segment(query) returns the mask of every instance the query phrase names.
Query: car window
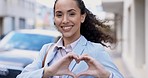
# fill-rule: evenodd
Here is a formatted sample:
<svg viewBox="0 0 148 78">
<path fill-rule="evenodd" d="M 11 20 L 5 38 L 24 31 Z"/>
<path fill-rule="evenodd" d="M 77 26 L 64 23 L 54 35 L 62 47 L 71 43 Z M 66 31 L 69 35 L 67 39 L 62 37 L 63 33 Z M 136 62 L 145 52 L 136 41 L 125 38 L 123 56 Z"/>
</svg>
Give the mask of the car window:
<svg viewBox="0 0 148 78">
<path fill-rule="evenodd" d="M 54 42 L 55 40 L 56 39 L 52 36 L 40 35 L 35 34 L 31 34 L 19 33 L 17 32 L 13 34 L 13 35 L 10 39 L 5 45 L 5 47 L 13 48 L 17 49 L 32 50 L 39 51 L 44 44 Z"/>
</svg>

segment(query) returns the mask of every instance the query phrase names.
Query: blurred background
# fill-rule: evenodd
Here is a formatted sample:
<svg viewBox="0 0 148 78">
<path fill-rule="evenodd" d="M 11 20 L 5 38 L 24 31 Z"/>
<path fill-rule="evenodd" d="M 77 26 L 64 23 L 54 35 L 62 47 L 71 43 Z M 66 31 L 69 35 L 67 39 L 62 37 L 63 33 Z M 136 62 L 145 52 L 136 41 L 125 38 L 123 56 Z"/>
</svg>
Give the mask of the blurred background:
<svg viewBox="0 0 148 78">
<path fill-rule="evenodd" d="M 85 3 L 88 9 L 92 11 L 95 15 L 96 14 L 99 19 L 104 20 L 109 20 L 106 24 L 110 25 L 115 34 L 117 39 L 118 39 L 118 42 L 115 48 L 111 50 L 107 49 L 112 57 L 114 62 L 117 66 L 125 78 L 148 78 L 148 35 L 145 33 L 148 33 L 148 0 L 84 0 Z M 13 55 L 15 56 L 18 54 L 13 54 L 8 57 L 2 57 L 11 53 L 5 52 L 9 50 L 10 50 L 10 45 L 4 48 L 4 45 L 8 42 L 14 42 L 12 41 L 8 41 L 13 39 L 9 37 L 9 36 L 3 40 L 5 36 L 9 33 L 13 31 L 17 31 L 21 30 L 26 29 L 25 34 L 30 34 L 30 33 L 27 32 L 31 32 L 32 35 L 36 31 L 31 31 L 29 30 L 36 29 L 41 30 L 56 31 L 56 32 L 51 33 L 53 34 L 58 33 L 55 27 L 53 23 L 53 8 L 54 0 L 0 0 L 0 53 L 0 78 L 9 78 L 8 75 L 12 78 L 12 74 L 14 69 L 17 70 L 21 70 L 14 73 L 18 74 L 25 66 L 20 63 L 20 61 L 15 62 L 15 66 L 11 59 L 9 62 L 8 58 L 15 60 L 19 58 L 12 57 Z M 49 42 L 53 42 L 57 40 L 59 35 L 55 35 L 57 36 L 49 35 L 53 37 L 50 41 L 46 41 Z M 26 41 L 27 37 L 23 37 L 19 35 L 19 37 L 15 36 L 14 40 L 18 41 L 18 38 L 22 37 Z M 19 47 L 20 48 L 16 47 L 13 46 L 13 48 L 27 50 L 24 46 Z M 36 51 L 41 48 L 35 49 L 31 48 L 31 51 L 35 50 Z M 18 66 L 22 66 L 22 68 L 14 68 L 17 67 Z M 13 69 L 9 70 L 13 65 Z M 44 34 L 45 35 L 46 34 L 41 31 L 43 35 Z M 33 56 L 31 54 L 29 58 Z M 42 45 L 46 43 L 47 42 L 43 43 L 42 44 Z M 12 50 L 12 44 L 11 46 L 11 50 Z M 23 56 L 21 56 L 25 58 L 27 57 Z M 28 65 L 31 61 L 27 63 Z M 29 36 L 30 39 L 32 37 L 30 36 Z M 18 42 L 17 41 L 17 45 L 18 47 Z M 7 65 L 7 67 L 5 66 L 3 65 Z M 47 37 L 47 32 L 46 35 Z"/>
</svg>

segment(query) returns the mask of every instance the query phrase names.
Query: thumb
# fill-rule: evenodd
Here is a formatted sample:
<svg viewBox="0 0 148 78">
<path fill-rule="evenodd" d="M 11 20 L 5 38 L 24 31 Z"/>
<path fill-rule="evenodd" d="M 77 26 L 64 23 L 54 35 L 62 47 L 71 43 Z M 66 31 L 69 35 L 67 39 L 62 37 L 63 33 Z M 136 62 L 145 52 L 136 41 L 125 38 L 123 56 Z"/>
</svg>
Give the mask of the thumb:
<svg viewBox="0 0 148 78">
<path fill-rule="evenodd" d="M 78 78 L 77 75 L 70 71 L 65 75 L 68 75 L 74 78 Z"/>
<path fill-rule="evenodd" d="M 78 78 L 81 76 L 87 76 L 91 75 L 91 73 L 90 75 L 88 71 L 83 71 L 85 72 L 82 72 L 78 74 L 77 75 Z"/>
</svg>

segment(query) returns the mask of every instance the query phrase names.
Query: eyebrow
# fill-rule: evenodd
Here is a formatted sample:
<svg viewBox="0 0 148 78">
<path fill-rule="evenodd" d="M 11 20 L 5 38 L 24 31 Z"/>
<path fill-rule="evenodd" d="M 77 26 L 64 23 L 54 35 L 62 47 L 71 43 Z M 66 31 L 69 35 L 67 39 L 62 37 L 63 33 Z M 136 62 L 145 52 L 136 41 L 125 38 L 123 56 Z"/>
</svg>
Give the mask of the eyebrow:
<svg viewBox="0 0 148 78">
<path fill-rule="evenodd" d="M 68 10 L 68 12 L 73 11 L 77 11 L 75 9 L 72 9 Z"/>
<path fill-rule="evenodd" d="M 68 11 L 68 12 L 75 11 L 76 13 L 76 10 L 75 9 L 71 9 L 69 10 Z M 62 11 L 57 11 L 54 13 L 62 13 Z"/>
</svg>

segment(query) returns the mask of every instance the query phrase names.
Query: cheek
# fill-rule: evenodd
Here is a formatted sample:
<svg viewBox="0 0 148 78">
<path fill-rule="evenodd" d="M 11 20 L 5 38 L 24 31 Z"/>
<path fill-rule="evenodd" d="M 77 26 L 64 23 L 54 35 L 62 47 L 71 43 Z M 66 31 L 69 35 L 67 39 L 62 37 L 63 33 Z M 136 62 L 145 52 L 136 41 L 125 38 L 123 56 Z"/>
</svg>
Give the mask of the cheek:
<svg viewBox="0 0 148 78">
<path fill-rule="evenodd" d="M 61 22 L 61 20 L 59 19 L 55 19 L 54 22 L 56 26 L 57 28 Z"/>
<path fill-rule="evenodd" d="M 80 19 L 76 19 L 78 20 L 75 20 L 75 22 L 79 27 L 81 24 L 81 23 Z"/>
<path fill-rule="evenodd" d="M 78 25 L 79 24 L 81 23 L 81 19 L 82 18 L 78 17 L 76 18 L 75 19 L 75 23 L 76 21 Z"/>
</svg>

